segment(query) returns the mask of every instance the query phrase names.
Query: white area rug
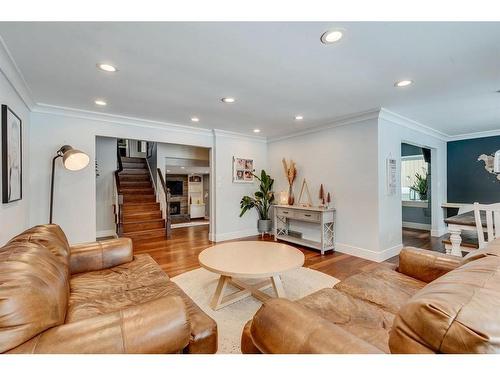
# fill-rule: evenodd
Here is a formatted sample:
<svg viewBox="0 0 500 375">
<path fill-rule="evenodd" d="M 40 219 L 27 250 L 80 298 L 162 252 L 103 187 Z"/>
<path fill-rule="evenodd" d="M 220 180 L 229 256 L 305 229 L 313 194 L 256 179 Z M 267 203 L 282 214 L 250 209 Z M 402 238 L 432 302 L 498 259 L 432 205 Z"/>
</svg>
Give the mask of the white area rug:
<svg viewBox="0 0 500 375">
<path fill-rule="evenodd" d="M 209 305 L 217 284 L 219 276 L 202 268 L 182 274 L 171 279 L 206 313 L 216 321 L 218 326 L 218 353 L 241 353 L 240 346 L 241 333 L 246 322 L 251 319 L 262 303 L 253 297 L 249 297 L 216 311 L 212 310 Z M 339 280 L 324 273 L 307 268 L 303 267 L 296 270 L 290 271 L 282 275 L 283 285 L 289 299 L 294 300 L 299 299 L 320 289 L 333 287 Z M 229 285 L 226 290 L 226 294 L 238 290 Z M 264 290 L 268 293 L 272 293 L 272 288 Z"/>
</svg>

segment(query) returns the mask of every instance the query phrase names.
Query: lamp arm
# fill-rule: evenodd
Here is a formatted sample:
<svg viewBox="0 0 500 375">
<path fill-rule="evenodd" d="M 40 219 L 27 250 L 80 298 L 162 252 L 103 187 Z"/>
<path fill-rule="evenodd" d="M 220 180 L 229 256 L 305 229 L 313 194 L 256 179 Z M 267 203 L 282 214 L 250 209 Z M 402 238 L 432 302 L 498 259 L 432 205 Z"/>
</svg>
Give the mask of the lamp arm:
<svg viewBox="0 0 500 375">
<path fill-rule="evenodd" d="M 54 187 L 54 183 L 55 165 L 56 159 L 62 157 L 62 154 L 59 149 L 56 156 L 52 159 L 52 166 L 51 181 L 50 200 L 50 206 L 49 223 L 52 224 L 53 222 L 53 205 Z"/>
</svg>

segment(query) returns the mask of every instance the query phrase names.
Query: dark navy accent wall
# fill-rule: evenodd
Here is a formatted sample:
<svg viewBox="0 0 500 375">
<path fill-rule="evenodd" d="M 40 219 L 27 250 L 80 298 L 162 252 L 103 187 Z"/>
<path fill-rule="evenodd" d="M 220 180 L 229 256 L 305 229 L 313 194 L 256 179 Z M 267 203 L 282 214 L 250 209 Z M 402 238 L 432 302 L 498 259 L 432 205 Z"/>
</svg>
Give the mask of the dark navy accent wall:
<svg viewBox="0 0 500 375">
<path fill-rule="evenodd" d="M 495 175 L 487 172 L 484 167 L 484 162 L 478 161 L 478 157 L 482 154 L 492 155 L 500 148 L 500 136 L 488 137 L 448 142 L 447 147 L 447 201 L 455 203 L 471 203 L 475 202 L 486 203 L 491 203 L 500 202 L 500 182 Z"/>
</svg>

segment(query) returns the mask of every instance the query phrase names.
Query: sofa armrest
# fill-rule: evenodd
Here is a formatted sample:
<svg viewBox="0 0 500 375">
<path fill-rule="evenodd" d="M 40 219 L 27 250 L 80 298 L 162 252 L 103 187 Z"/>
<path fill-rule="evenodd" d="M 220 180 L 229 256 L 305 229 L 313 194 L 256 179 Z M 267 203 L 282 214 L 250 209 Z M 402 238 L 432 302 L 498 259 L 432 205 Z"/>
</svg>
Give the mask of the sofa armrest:
<svg viewBox="0 0 500 375">
<path fill-rule="evenodd" d="M 175 296 L 161 298 L 122 310 L 58 326 L 47 330 L 8 352 L 13 354 L 18 353 L 32 354 L 45 353 L 62 354 L 66 353 L 81 354 L 116 354 L 177 353 L 187 346 L 190 336 L 190 328 L 184 303 L 180 297 Z"/>
<path fill-rule="evenodd" d="M 462 258 L 457 256 L 449 255 L 433 251 L 410 247 L 404 247 L 399 254 L 399 262 L 398 271 L 406 275 L 428 283 L 434 280 L 461 265 Z"/>
<path fill-rule="evenodd" d="M 255 353 L 257 349 L 264 354 L 298 354 L 315 353 L 319 354 L 326 353 L 358 353 L 362 354 L 373 353 L 382 353 L 379 349 L 357 337 L 340 327 L 324 319 L 309 309 L 297 303 L 284 299 L 272 299 L 264 304 L 255 315 L 251 324 L 250 331 L 251 339 L 255 347 L 251 352 Z M 253 346 L 244 344 L 243 350 Z"/>
<path fill-rule="evenodd" d="M 128 238 L 113 239 L 74 245 L 70 247 L 70 270 L 71 274 L 99 270 L 113 267 L 133 260 L 133 251 L 132 240 Z"/>
</svg>

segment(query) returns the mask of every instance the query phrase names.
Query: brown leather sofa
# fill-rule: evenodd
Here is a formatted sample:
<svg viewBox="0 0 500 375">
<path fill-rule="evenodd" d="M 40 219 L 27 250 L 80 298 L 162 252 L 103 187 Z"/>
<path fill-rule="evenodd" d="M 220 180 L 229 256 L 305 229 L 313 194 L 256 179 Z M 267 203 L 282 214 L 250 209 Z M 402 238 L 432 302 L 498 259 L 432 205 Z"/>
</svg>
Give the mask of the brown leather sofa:
<svg viewBox="0 0 500 375">
<path fill-rule="evenodd" d="M 244 329 L 241 344 L 243 353 L 479 353 L 500 353 L 500 238 L 484 249 L 472 252 L 463 258 L 446 255 L 422 249 L 406 248 L 400 252 L 398 268 L 391 268 L 381 265 L 373 271 L 360 273 L 350 277 L 330 288 L 321 290 L 294 302 L 283 299 L 273 299 L 263 305 Z"/>
<path fill-rule="evenodd" d="M 15 237 L 0 249 L 0 353 L 215 353 L 217 349 L 217 326 L 165 273 L 149 255 L 133 255 L 131 239 L 123 238 L 70 246 L 62 230 L 56 225 L 41 225 L 30 229 Z"/>
</svg>

